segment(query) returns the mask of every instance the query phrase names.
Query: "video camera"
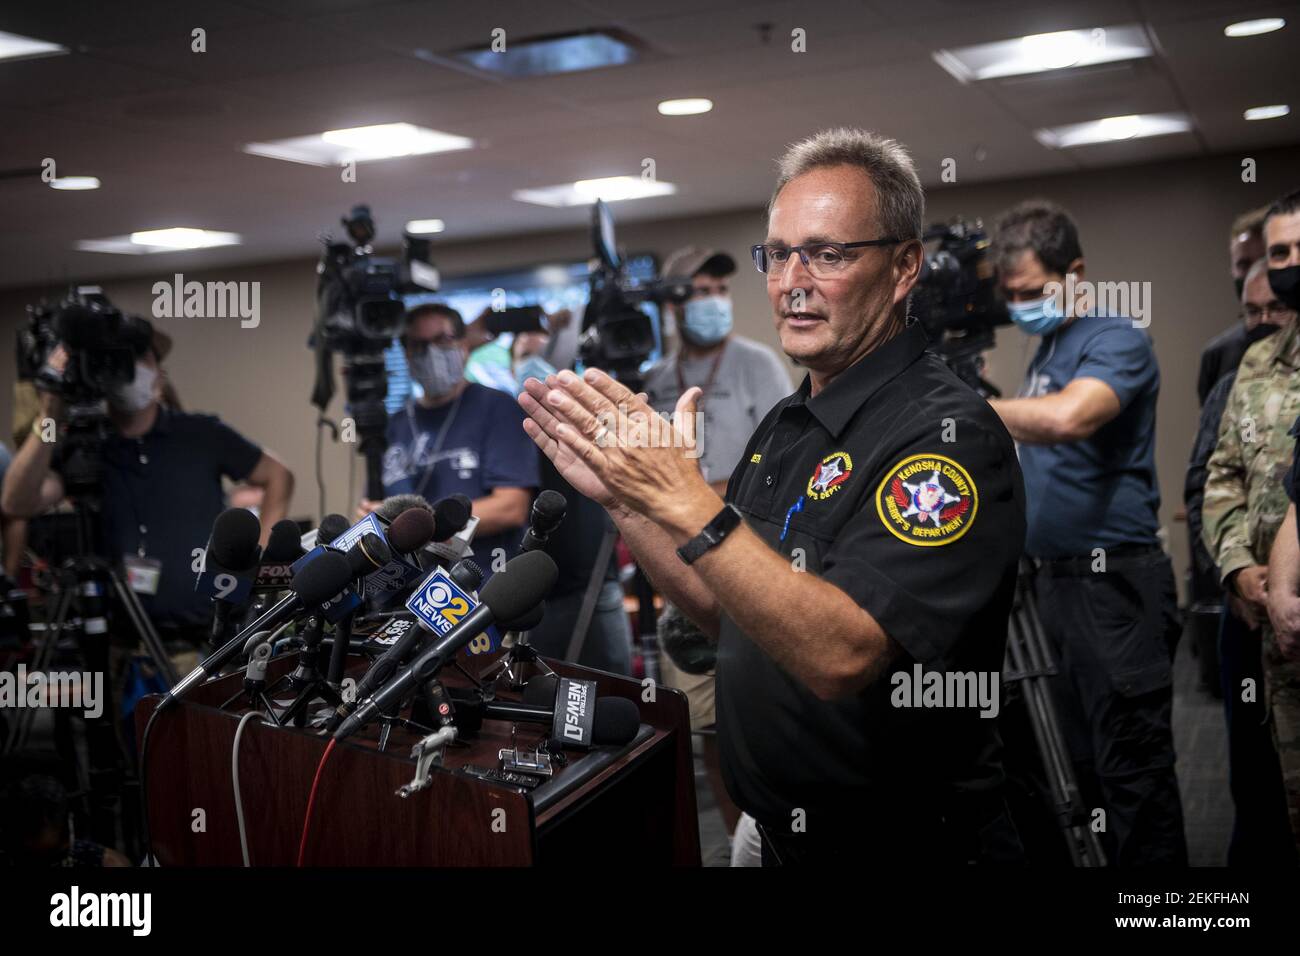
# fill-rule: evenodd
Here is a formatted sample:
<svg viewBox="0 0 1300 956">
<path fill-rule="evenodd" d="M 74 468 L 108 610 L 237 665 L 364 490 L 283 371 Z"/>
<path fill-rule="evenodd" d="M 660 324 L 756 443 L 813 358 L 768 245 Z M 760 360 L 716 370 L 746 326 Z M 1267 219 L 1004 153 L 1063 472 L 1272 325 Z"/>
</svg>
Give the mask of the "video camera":
<svg viewBox="0 0 1300 956">
<path fill-rule="evenodd" d="M 356 205 L 340 220 L 347 233 L 347 241 L 335 242 L 329 235 L 322 238 L 324 250 L 317 267 L 317 314 L 309 344 L 317 353 L 317 374 L 311 401 L 323 412 L 334 395 L 333 354 L 338 351 L 343 357 L 348 411 L 356 423 L 360 452 L 367 460 L 367 498 L 382 499 L 381 457 L 386 449 L 387 413 L 384 403 L 388 387 L 384 353 L 403 331 L 406 311 L 402 296 L 415 291 L 438 291 L 438 272 L 429 262 L 429 241 L 406 235 L 402 260 L 373 255 L 371 244 L 377 231 L 368 205 Z"/>
<path fill-rule="evenodd" d="M 1010 324 L 1008 312 L 999 294 L 995 266 L 989 255 L 990 239 L 979 221 L 955 219 L 949 223 L 932 225 L 921 238 L 927 249 L 920 276 L 911 296 L 911 310 L 926 328 L 938 352 L 962 380 L 986 397 L 997 397 L 1001 392 L 983 377 L 983 353 L 995 345 L 995 328 Z"/>
<path fill-rule="evenodd" d="M 606 203 L 599 199 L 593 209 L 592 232 L 597 265 L 590 278 L 590 296 L 584 313 L 579 344 L 579 356 L 584 365 L 602 369 L 635 391 L 641 386 L 640 368 L 653 352 L 656 344 L 651 318 L 638 306 L 644 301 L 662 305 L 669 302 L 682 303 L 691 297 L 690 277 L 657 277 L 647 282 L 635 282 L 627 276 L 625 265 L 617 249 L 612 216 Z"/>
<path fill-rule="evenodd" d="M 28 323 L 17 332 L 17 375 L 20 380 L 33 382 L 37 389 L 57 394 L 72 406 L 101 402 L 111 390 L 131 382 L 134 378 L 136 358 L 149 347 L 152 337 L 152 326 L 146 319 L 126 314 L 115 308 L 98 287 L 78 287 L 56 305 L 44 301 L 28 308 Z M 69 357 L 62 373 L 49 366 L 50 356 L 61 344 Z"/>
</svg>

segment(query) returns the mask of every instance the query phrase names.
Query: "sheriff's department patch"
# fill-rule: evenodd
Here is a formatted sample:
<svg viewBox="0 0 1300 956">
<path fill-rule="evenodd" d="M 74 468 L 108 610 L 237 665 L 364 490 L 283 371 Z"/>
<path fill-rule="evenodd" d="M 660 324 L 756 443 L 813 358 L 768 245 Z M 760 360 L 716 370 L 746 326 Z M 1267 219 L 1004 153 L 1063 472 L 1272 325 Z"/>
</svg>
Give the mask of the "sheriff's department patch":
<svg viewBox="0 0 1300 956">
<path fill-rule="evenodd" d="M 934 546 L 950 543 L 965 534 L 975 520 L 978 504 L 978 493 L 971 476 L 957 463 L 944 455 L 910 455 L 887 472 L 876 493 L 876 504 L 882 522 L 899 539 L 917 546 Z"/>
<path fill-rule="evenodd" d="M 851 477 L 853 466 L 852 460 L 847 452 L 840 451 L 827 456 L 816 466 L 807 486 L 807 496 L 814 500 L 822 500 L 830 497 Z"/>
</svg>

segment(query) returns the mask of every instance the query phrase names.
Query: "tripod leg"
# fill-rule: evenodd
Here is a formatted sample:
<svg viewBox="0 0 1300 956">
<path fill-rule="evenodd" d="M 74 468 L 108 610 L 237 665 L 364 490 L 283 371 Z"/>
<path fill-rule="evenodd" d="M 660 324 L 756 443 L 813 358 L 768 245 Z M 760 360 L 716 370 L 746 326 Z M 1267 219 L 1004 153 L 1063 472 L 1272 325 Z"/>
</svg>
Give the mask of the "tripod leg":
<svg viewBox="0 0 1300 956">
<path fill-rule="evenodd" d="M 75 596 L 74 587 L 68 587 L 60 591 L 52 626 L 47 626 L 43 642 L 33 663 L 33 672 L 47 672 L 54 658 L 58 642 L 64 633 L 68 612 Z M 17 713 L 10 729 L 4 753 L 16 751 L 26 746 L 32 724 L 37 714 L 30 708 L 22 708 Z"/>
<path fill-rule="evenodd" d="M 109 572 L 117 598 L 126 611 L 131 620 L 132 625 L 169 688 L 175 685 L 179 678 L 162 642 L 135 594 L 121 577 L 116 568 L 112 567 Z"/>
</svg>

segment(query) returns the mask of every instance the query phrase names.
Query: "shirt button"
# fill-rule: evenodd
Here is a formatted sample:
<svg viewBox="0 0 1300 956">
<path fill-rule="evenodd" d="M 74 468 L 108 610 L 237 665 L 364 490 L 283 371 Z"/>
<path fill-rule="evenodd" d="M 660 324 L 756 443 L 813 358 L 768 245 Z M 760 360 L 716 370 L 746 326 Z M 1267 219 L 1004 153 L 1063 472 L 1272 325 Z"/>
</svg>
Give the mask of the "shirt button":
<svg viewBox="0 0 1300 956">
<path fill-rule="evenodd" d="M 774 480 L 772 475 L 770 474 L 766 476 L 765 483 L 768 487 L 769 486 L 773 485 Z"/>
</svg>

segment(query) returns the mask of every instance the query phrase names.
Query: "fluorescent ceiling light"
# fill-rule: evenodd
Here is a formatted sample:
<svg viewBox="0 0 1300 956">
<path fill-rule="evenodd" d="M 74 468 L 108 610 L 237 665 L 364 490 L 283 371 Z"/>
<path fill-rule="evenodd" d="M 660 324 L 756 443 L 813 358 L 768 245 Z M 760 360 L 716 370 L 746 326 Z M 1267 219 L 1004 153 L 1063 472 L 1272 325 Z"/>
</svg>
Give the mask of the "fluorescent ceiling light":
<svg viewBox="0 0 1300 956">
<path fill-rule="evenodd" d="M 675 194 L 676 188 L 675 184 L 654 180 L 648 180 L 635 176 L 615 176 L 531 189 L 516 190 L 511 194 L 515 200 L 555 208 L 594 204 L 598 198 L 610 202 Z"/>
<path fill-rule="evenodd" d="M 658 112 L 663 115 L 670 116 L 694 115 L 710 112 L 713 107 L 713 102 L 706 98 L 686 98 L 661 101 L 658 105 Z"/>
<path fill-rule="evenodd" d="M 1276 104 L 1251 108 L 1244 111 L 1244 119 L 1250 121 L 1271 119 L 1287 116 L 1290 112 L 1289 106 L 1285 104 Z"/>
<path fill-rule="evenodd" d="M 69 176 L 54 178 L 49 184 L 51 188 L 62 190 L 69 190 L 74 191 L 99 189 L 101 184 L 99 178 L 88 176 Z"/>
<path fill-rule="evenodd" d="M 474 145 L 473 140 L 462 136 L 425 128 L 406 123 L 389 123 L 369 126 L 332 130 L 319 134 L 245 144 L 243 152 L 298 163 L 322 166 L 341 165 L 348 162 L 363 162 L 467 149 Z"/>
<path fill-rule="evenodd" d="M 1279 17 L 1272 17 L 1240 21 L 1229 24 L 1224 29 L 1224 36 L 1236 38 L 1260 35 L 1282 29 L 1286 24 L 1286 19 Z"/>
<path fill-rule="evenodd" d="M 184 227 L 174 227 L 165 229 L 137 231 L 128 235 L 77 241 L 74 246 L 79 250 L 106 253 L 138 255 L 180 251 L 240 244 L 242 240 L 239 234 Z"/>
<path fill-rule="evenodd" d="M 613 29 L 575 34 L 508 41 L 505 50 L 499 52 L 487 47 L 465 50 L 455 53 L 456 58 L 484 71 L 517 78 L 550 75 L 624 65 L 636 60 L 640 53 L 631 37 Z"/>
<path fill-rule="evenodd" d="M 1181 113 L 1157 113 L 1153 114 L 1132 114 L 1036 130 L 1034 136 L 1041 144 L 1050 148 L 1063 149 L 1086 145 L 1165 135 L 1190 131 L 1192 125 L 1188 116 Z"/>
<path fill-rule="evenodd" d="M 1136 23 L 1089 29 L 1053 32 L 932 52 L 932 59 L 963 84 L 971 82 L 1149 57 L 1153 52 L 1144 29 Z"/>
<path fill-rule="evenodd" d="M 412 235 L 426 235 L 440 233 L 444 231 L 445 227 L 444 221 L 440 219 L 422 219 L 420 220 L 410 220 L 405 225 L 405 232 Z"/>
<path fill-rule="evenodd" d="M 61 45 L 0 31 L 0 60 L 30 58 L 65 54 L 69 52 L 68 48 Z"/>
</svg>

